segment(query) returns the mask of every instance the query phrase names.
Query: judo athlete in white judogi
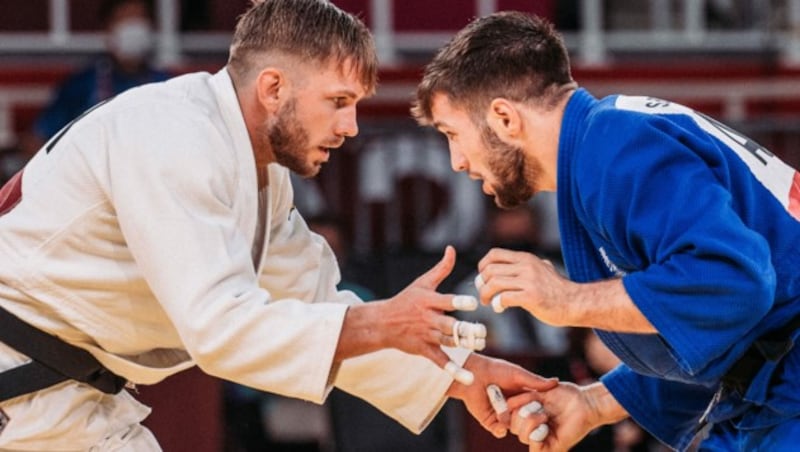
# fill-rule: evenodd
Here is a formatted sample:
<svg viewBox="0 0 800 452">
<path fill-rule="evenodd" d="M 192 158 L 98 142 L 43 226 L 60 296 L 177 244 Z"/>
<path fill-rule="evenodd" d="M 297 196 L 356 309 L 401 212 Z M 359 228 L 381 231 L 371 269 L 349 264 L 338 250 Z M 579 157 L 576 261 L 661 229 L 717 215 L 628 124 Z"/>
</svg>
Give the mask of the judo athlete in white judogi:
<svg viewBox="0 0 800 452">
<path fill-rule="evenodd" d="M 483 426 L 501 437 L 508 427 L 498 422 L 486 397 L 485 385 L 496 382 L 507 394 L 556 385 L 511 364 L 472 353 L 464 344 L 480 349 L 480 337 L 453 339 L 453 331 L 472 336 L 479 328 L 454 326 L 455 318 L 444 314 L 465 301 L 435 291 L 454 265 L 454 251 L 448 248 L 442 261 L 395 297 L 364 304 L 353 293 L 336 291 L 340 273 L 328 244 L 309 230 L 293 205 L 289 171 L 312 177 L 345 138 L 357 134 L 356 103 L 375 88 L 376 64 L 370 33 L 358 20 L 322 0 L 269 0 L 258 3 L 239 20 L 228 66 L 215 74 L 197 73 L 133 89 L 84 114 L 52 138 L 0 193 L 0 323 L 0 359 L 0 439 L 1 450 L 160 450 L 156 440 L 140 423 L 150 411 L 120 386 L 126 384 L 152 384 L 195 364 L 211 375 L 270 392 L 321 403 L 334 386 L 360 396 L 414 432 L 422 431 L 449 396 L 461 399 Z M 62 349 L 25 331 L 26 324 L 57 338 L 66 347 L 88 352 L 89 371 L 71 369 L 77 360 L 62 360 Z M 464 373 L 475 377 L 471 386 L 452 381 Z"/>
</svg>

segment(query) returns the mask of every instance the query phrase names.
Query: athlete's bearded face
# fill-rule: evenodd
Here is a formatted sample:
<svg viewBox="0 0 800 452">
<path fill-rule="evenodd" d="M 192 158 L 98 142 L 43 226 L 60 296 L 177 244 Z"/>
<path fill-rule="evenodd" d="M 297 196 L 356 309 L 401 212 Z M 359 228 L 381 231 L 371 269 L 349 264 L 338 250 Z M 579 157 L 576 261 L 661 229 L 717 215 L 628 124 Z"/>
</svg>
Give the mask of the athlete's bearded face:
<svg viewBox="0 0 800 452">
<path fill-rule="evenodd" d="M 287 99 L 259 128 L 260 141 L 274 157 L 277 163 L 304 177 L 312 177 L 319 173 L 322 165 L 329 160 L 331 150 L 342 146 L 346 138 L 355 136 L 358 132 L 356 117 L 356 104 L 367 94 L 358 73 L 350 68 L 349 63 L 333 62 L 323 67 L 298 62 L 294 72 L 288 72 L 291 82 L 286 84 Z"/>
<path fill-rule="evenodd" d="M 501 208 L 513 208 L 526 202 L 532 197 L 536 190 L 536 181 L 541 171 L 539 164 L 526 158 L 522 149 L 503 142 L 491 128 L 484 124 L 481 131 L 481 137 L 487 148 L 487 166 L 493 177 L 494 181 L 490 184 L 495 196 L 495 203 Z"/>
<path fill-rule="evenodd" d="M 313 177 L 320 171 L 322 161 L 309 161 L 308 151 L 310 147 L 309 132 L 297 118 L 296 111 L 297 100 L 293 98 L 280 109 L 271 125 L 266 125 L 265 135 L 275 156 L 277 163 L 304 177 Z"/>
<path fill-rule="evenodd" d="M 540 161 L 528 156 L 523 149 L 504 142 L 489 126 L 485 119 L 481 124 L 468 114 L 464 108 L 451 102 L 447 95 L 441 93 L 434 95 L 431 107 L 433 126 L 447 137 L 453 171 L 467 172 L 470 178 L 483 181 L 483 190 L 487 195 L 494 196 L 497 205 L 504 208 L 512 208 L 525 202 L 539 189 L 539 180 L 543 172 Z"/>
</svg>

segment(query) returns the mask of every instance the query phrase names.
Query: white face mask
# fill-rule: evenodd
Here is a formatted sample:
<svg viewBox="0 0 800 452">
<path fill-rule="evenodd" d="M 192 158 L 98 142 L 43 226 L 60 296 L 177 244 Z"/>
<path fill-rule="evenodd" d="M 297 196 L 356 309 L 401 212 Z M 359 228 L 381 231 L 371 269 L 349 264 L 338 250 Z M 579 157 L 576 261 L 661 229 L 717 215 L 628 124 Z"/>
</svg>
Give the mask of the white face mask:
<svg viewBox="0 0 800 452">
<path fill-rule="evenodd" d="M 151 25 L 145 19 L 126 19 L 113 27 L 110 32 L 109 41 L 110 50 L 120 59 L 127 60 L 144 58 L 151 49 L 153 44 L 153 34 Z"/>
</svg>

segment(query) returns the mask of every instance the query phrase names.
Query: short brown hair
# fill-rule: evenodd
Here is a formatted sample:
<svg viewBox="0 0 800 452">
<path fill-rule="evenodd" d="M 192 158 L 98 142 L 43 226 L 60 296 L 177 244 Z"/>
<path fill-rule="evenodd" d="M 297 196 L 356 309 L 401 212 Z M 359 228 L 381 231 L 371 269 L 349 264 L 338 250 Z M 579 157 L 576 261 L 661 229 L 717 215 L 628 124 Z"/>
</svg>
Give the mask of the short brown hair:
<svg viewBox="0 0 800 452">
<path fill-rule="evenodd" d="M 369 93 L 373 92 L 377 83 L 377 59 L 373 38 L 364 23 L 356 17 L 339 9 L 330 2 L 322 0 L 254 0 L 251 8 L 239 18 L 230 48 L 229 67 L 242 78 L 257 70 L 255 57 L 266 52 L 276 52 L 295 57 L 302 61 L 309 61 L 322 63 L 351 61 L 354 69 L 360 75 L 361 83 Z"/>
<path fill-rule="evenodd" d="M 506 10 L 475 20 L 460 31 L 441 49 L 426 67 L 422 80 L 418 87 L 412 113 L 421 124 L 428 124 L 432 118 L 431 106 L 433 96 L 438 93 L 447 95 L 451 103 L 461 106 L 475 119 L 487 108 L 492 99 L 502 97 L 518 102 L 539 102 L 545 105 L 553 105 L 576 85 L 571 77 L 569 59 L 563 40 L 550 23 L 536 16 Z"/>
</svg>

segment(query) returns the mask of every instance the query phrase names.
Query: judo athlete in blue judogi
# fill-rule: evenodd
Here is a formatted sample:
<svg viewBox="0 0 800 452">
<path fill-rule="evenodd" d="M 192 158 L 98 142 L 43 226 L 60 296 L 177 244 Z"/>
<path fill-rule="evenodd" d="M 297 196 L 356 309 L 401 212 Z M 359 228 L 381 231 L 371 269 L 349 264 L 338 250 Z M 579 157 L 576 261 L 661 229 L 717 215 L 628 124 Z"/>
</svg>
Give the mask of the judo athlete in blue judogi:
<svg viewBox="0 0 800 452">
<path fill-rule="evenodd" d="M 483 189 L 503 208 L 520 204 L 539 191 L 557 191 L 562 249 L 569 279 L 562 277 L 549 263 L 529 254 L 494 248 L 479 262 L 481 302 L 501 308 L 520 307 L 553 326 L 591 327 L 624 363 L 592 385 L 579 386 L 565 381 L 550 391 L 529 393 L 509 398 L 511 429 L 532 450 L 566 450 L 598 426 L 631 417 L 661 441 L 679 451 L 698 443 L 701 450 L 796 450 L 800 436 L 800 349 L 793 346 L 800 334 L 800 174 L 742 134 L 702 114 L 672 102 L 648 97 L 614 95 L 599 100 L 573 82 L 563 41 L 550 24 L 533 16 L 506 12 L 475 20 L 451 40 L 426 68 L 413 111 L 420 123 L 432 126 L 447 136 L 453 168 L 483 181 Z M 527 408 L 534 401 L 543 405 L 541 412 Z M 547 425 L 550 433 L 542 439 L 540 425 Z"/>
</svg>

